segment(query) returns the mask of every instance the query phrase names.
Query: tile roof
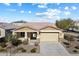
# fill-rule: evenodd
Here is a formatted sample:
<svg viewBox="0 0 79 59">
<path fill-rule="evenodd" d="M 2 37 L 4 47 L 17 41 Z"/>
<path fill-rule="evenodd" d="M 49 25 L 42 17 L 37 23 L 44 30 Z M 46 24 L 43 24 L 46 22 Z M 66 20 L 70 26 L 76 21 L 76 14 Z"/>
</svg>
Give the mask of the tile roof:
<svg viewBox="0 0 79 59">
<path fill-rule="evenodd" d="M 54 24 L 46 22 L 26 22 L 28 23 L 23 23 L 22 27 L 21 25 L 20 28 L 23 27 L 29 27 L 34 29 L 39 30 L 48 26 L 53 26 L 51 27 L 57 28 Z"/>
<path fill-rule="evenodd" d="M 0 22 L 0 27 L 4 29 L 13 29 L 17 27 L 17 26 L 14 25 L 10 23 L 4 23 Z"/>
<path fill-rule="evenodd" d="M 54 24 L 46 22 L 28 22 L 26 23 L 22 23 L 22 25 L 18 26 L 12 23 L 0 23 L 0 27 L 4 28 L 5 29 L 17 29 L 23 27 L 29 27 L 34 29 L 39 30 L 48 26 L 53 26 L 51 27 L 57 28 Z"/>
</svg>

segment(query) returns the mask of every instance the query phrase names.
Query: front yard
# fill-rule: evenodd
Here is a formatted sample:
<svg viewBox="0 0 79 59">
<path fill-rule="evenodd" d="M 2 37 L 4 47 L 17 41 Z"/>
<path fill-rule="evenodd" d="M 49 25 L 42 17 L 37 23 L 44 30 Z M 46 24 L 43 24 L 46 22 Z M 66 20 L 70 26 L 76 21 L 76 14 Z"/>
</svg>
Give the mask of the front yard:
<svg viewBox="0 0 79 59">
<path fill-rule="evenodd" d="M 65 32 L 64 39 L 61 43 L 62 43 L 62 44 L 70 54 L 79 54 L 79 33 L 74 33 L 70 32 L 72 33 L 68 32 Z"/>
<path fill-rule="evenodd" d="M 12 46 L 7 48 L 7 46 L 5 47 L 0 46 L 0 53 L 8 53 L 12 54 L 21 53 L 39 53 L 40 51 L 40 46 L 38 45 L 39 46 L 31 45 L 27 44 L 29 45 L 27 45 L 21 44 L 17 46 Z"/>
<path fill-rule="evenodd" d="M 19 40 L 20 39 L 13 37 L 14 38 L 11 37 L 6 38 L 8 39 L 4 38 L 4 42 L 3 40 L 1 41 L 0 42 L 0 53 L 10 53 L 11 56 L 11 54 L 22 53 L 39 53 L 40 51 L 40 46 L 38 42 L 33 43 L 32 46 L 29 42 L 28 44 L 28 40 L 23 40 L 25 41 Z"/>
</svg>

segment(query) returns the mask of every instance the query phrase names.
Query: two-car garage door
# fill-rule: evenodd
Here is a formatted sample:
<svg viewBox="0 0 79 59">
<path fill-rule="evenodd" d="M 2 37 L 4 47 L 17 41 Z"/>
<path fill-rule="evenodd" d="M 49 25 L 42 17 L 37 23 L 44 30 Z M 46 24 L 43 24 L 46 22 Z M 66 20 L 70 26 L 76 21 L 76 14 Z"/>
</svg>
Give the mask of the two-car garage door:
<svg viewBox="0 0 79 59">
<path fill-rule="evenodd" d="M 41 32 L 40 35 L 40 40 L 43 41 L 57 41 L 58 43 L 58 36 L 59 38 L 58 33 L 52 32 Z"/>
</svg>

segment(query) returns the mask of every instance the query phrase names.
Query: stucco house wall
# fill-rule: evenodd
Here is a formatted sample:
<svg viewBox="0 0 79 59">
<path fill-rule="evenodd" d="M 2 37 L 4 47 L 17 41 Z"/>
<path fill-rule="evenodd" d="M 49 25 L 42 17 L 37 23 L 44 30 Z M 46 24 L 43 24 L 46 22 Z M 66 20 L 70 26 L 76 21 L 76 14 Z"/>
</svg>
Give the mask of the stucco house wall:
<svg viewBox="0 0 79 59">
<path fill-rule="evenodd" d="M 24 40 L 27 39 L 27 32 L 37 32 L 37 40 L 35 41 L 45 41 L 47 40 L 42 39 L 42 37 L 44 37 L 48 39 L 47 41 L 53 41 L 59 41 L 59 40 L 64 38 L 64 35 L 62 31 L 54 28 L 52 27 L 47 27 L 42 29 L 38 31 L 34 29 L 28 27 L 24 27 L 14 30 L 13 31 L 13 35 L 17 33 L 15 32 L 25 32 L 25 37 L 21 38 L 18 39 Z M 45 32 L 45 35 L 42 35 L 42 32 Z M 32 42 L 36 40 L 30 40 Z M 46 37 L 49 35 L 50 35 L 50 37 Z M 52 34 L 51 35 L 51 33 L 52 33 Z M 47 34 L 48 35 L 46 35 L 46 34 Z"/>
<path fill-rule="evenodd" d="M 45 28 L 39 31 L 43 34 L 40 34 L 41 40 L 42 41 L 60 41 L 64 38 L 64 34 L 61 30 L 53 28 L 54 27 L 49 27 Z M 44 40 L 41 38 L 45 38 L 49 40 Z M 50 37 L 48 37 L 46 36 L 50 35 Z M 45 33 L 45 34 L 44 35 L 44 33 Z"/>
<path fill-rule="evenodd" d="M 16 32 L 25 32 L 25 37 L 21 38 L 18 38 L 23 41 L 26 39 L 27 41 L 27 32 L 37 32 L 37 37 L 38 39 L 39 34 L 38 31 L 32 29 L 27 27 L 23 27 L 25 28 L 20 28 L 12 31 L 12 34 L 15 35 L 16 35 Z M 31 42 L 35 42 L 36 40 L 28 40 Z M 37 41 L 38 41 L 39 40 L 37 40 Z"/>
<path fill-rule="evenodd" d="M 5 29 L 1 28 L 0 29 L 0 38 L 5 37 Z"/>
</svg>

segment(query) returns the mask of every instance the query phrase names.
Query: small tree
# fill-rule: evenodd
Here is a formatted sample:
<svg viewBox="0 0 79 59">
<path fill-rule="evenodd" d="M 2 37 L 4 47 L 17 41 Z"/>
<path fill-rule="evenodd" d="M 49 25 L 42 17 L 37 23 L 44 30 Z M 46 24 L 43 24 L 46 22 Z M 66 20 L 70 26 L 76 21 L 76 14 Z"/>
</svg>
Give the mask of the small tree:
<svg viewBox="0 0 79 59">
<path fill-rule="evenodd" d="M 59 28 L 64 29 L 68 29 L 73 27 L 74 25 L 74 23 L 72 19 L 68 18 L 69 19 L 62 19 L 58 21 L 57 19 L 56 24 L 56 26 Z"/>
<path fill-rule="evenodd" d="M 6 41 L 11 44 L 15 46 L 17 46 L 23 42 L 20 40 L 19 41 L 17 35 L 10 35 L 6 37 Z"/>
</svg>

